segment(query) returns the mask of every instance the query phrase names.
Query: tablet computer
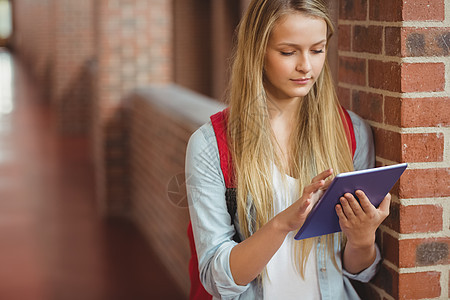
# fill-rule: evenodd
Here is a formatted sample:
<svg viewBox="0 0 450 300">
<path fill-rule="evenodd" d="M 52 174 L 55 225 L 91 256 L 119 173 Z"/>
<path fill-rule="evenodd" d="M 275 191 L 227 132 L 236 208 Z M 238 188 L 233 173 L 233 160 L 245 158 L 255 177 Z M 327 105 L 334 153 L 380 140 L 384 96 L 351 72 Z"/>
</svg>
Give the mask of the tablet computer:
<svg viewBox="0 0 450 300">
<path fill-rule="evenodd" d="M 393 165 L 338 174 L 334 179 L 322 197 L 314 207 L 310 213 L 302 226 L 295 236 L 296 241 L 297 240 L 323 235 L 341 231 L 339 223 L 339 219 L 335 210 L 335 206 L 340 203 L 339 198 L 348 192 L 353 194 L 358 189 L 364 191 L 368 198 L 376 208 L 381 202 L 397 181 L 406 168 L 407 163 Z"/>
</svg>

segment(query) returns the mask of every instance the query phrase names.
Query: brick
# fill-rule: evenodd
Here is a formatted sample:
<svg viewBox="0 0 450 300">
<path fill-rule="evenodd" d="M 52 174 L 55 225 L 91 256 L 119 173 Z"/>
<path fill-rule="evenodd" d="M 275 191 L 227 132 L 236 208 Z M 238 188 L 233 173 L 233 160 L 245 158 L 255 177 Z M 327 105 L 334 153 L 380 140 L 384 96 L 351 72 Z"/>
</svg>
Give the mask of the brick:
<svg viewBox="0 0 450 300">
<path fill-rule="evenodd" d="M 401 29 L 402 50 L 401 52 L 403 57 L 436 56 L 450 56 L 450 27 L 434 28 L 427 27 L 427 28 L 406 27 Z"/>
<path fill-rule="evenodd" d="M 378 128 L 374 128 L 373 133 L 374 133 L 375 149 L 378 156 L 389 160 L 394 161 L 400 162 L 402 158 L 401 153 L 402 146 L 401 145 L 401 136 L 399 133 L 390 131 L 383 129 Z"/>
<path fill-rule="evenodd" d="M 376 60 L 369 60 L 368 64 L 369 82 L 369 86 L 375 88 L 396 92 L 401 92 L 401 67 L 398 63 L 392 62 L 384 62 Z"/>
<path fill-rule="evenodd" d="M 383 225 L 387 226 L 388 227 L 397 232 L 401 231 L 400 230 L 400 204 L 393 202 L 391 202 L 389 216 L 383 221 Z M 391 192 L 392 194 L 396 194 L 396 192 L 392 191 Z"/>
<path fill-rule="evenodd" d="M 337 93 L 339 101 L 344 108 L 352 110 L 351 109 L 351 97 L 350 99 L 351 94 L 351 90 L 346 88 L 340 87 L 337 88 Z"/>
<path fill-rule="evenodd" d="M 383 96 L 380 94 L 370 93 L 359 91 L 354 90 L 352 94 L 352 110 L 360 116 L 365 119 L 370 120 L 381 123 L 383 122 Z"/>
<path fill-rule="evenodd" d="M 385 55 L 407 57 L 414 57 L 435 56 L 439 57 L 443 56 L 445 57 L 450 55 L 450 28 L 446 27 L 429 27 L 425 28 L 409 27 L 399 28 L 401 27 L 385 27 Z"/>
<path fill-rule="evenodd" d="M 401 177 L 399 181 L 399 185 L 398 196 L 401 198 L 412 198 L 435 197 L 446 197 L 450 196 L 450 168 L 434 168 L 430 169 L 407 169 Z"/>
<path fill-rule="evenodd" d="M 343 0 L 339 1 L 339 17 L 340 19 L 349 20 L 366 20 L 367 16 L 367 0 Z"/>
<path fill-rule="evenodd" d="M 350 51 L 351 49 L 352 36 L 351 35 L 352 26 L 348 25 L 339 25 L 338 28 L 338 49 L 344 51 Z"/>
<path fill-rule="evenodd" d="M 402 122 L 404 118 L 404 115 L 402 110 L 404 103 L 406 100 L 403 98 L 399 98 L 386 96 L 384 104 L 385 106 L 384 122 L 387 124 L 395 126 L 402 127 L 403 123 Z M 409 126 L 404 126 L 407 127 Z"/>
<path fill-rule="evenodd" d="M 443 161 L 444 149 L 444 137 L 443 133 L 424 133 L 422 134 L 402 134 L 401 138 L 402 150 L 402 157 L 401 162 L 439 162 Z"/>
<path fill-rule="evenodd" d="M 361 300 L 362 299 L 381 300 L 382 296 L 377 292 L 375 288 L 371 286 L 371 285 L 356 281 L 352 281 L 352 284 L 358 294 Z"/>
<path fill-rule="evenodd" d="M 403 1 L 403 11 L 402 13 L 404 21 L 411 21 L 415 20 L 420 21 L 443 21 L 445 17 L 445 0 L 415 0 L 413 1 Z"/>
<path fill-rule="evenodd" d="M 386 124 L 402 127 L 446 127 L 450 126 L 450 114 L 448 113 L 450 110 L 450 98 L 403 98 L 385 97 L 385 120 Z"/>
<path fill-rule="evenodd" d="M 385 54 L 389 56 L 400 56 L 401 52 L 402 41 L 401 38 L 401 28 L 399 27 L 385 27 Z"/>
<path fill-rule="evenodd" d="M 384 264 L 382 264 L 379 271 L 377 273 L 372 281 L 373 282 L 375 286 L 382 289 L 388 293 L 388 294 L 397 299 L 399 299 L 395 297 L 397 297 L 399 293 L 399 274 L 394 270 L 390 268 Z"/>
<path fill-rule="evenodd" d="M 356 52 L 364 52 L 376 54 L 381 54 L 382 50 L 382 38 L 383 28 L 380 26 L 367 26 L 369 27 L 361 26 L 355 26 L 353 32 L 354 30 L 353 37 L 353 43 L 352 50 Z"/>
<path fill-rule="evenodd" d="M 412 299 L 435 298 L 441 296 L 440 276 L 440 272 L 434 272 L 430 271 L 430 272 L 407 273 L 401 274 L 400 273 L 398 285 L 399 284 L 398 288 L 399 292 L 398 299 L 405 299 L 409 300 Z"/>
<path fill-rule="evenodd" d="M 342 82 L 363 86 L 367 85 L 366 84 L 366 63 L 365 59 L 354 58 L 350 57 L 339 57 L 339 68 L 338 73 L 339 81 Z"/>
<path fill-rule="evenodd" d="M 441 206 L 433 205 L 413 205 L 409 206 L 400 206 L 400 233 L 415 233 L 436 232 L 441 231 L 443 227 L 443 209 Z"/>
<path fill-rule="evenodd" d="M 381 21 L 402 21 L 402 8 L 403 0 L 371 0 L 369 6 L 369 16 L 370 20 Z"/>
<path fill-rule="evenodd" d="M 414 239 L 399 240 L 400 256 L 401 256 L 399 268 L 409 268 L 419 266 L 446 265 L 450 260 L 449 247 L 450 249 L 450 238 L 445 238 Z"/>
<path fill-rule="evenodd" d="M 383 258 L 394 264 L 394 265 L 398 267 L 399 265 L 399 240 L 396 238 L 387 233 L 383 233 L 383 243 L 382 248 Z"/>
<path fill-rule="evenodd" d="M 443 91 L 445 87 L 445 67 L 444 63 L 403 63 L 401 69 L 401 92 L 428 92 Z"/>
</svg>

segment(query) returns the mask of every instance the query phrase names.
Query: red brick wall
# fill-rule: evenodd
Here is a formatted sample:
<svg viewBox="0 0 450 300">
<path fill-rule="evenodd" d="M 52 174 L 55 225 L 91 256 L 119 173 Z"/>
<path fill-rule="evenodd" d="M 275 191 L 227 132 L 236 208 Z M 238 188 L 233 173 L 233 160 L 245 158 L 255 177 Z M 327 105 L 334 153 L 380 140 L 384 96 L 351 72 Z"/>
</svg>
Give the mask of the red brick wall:
<svg viewBox="0 0 450 300">
<path fill-rule="evenodd" d="M 393 200 L 390 217 L 382 224 L 379 236 L 385 258 L 381 272 L 364 292 L 364 299 L 400 299 L 447 298 L 449 294 L 450 202 L 450 72 L 450 3 L 443 0 L 430 1 L 354 0 L 340 0 L 339 5 L 339 84 L 338 93 L 343 104 L 363 117 L 372 125 L 375 138 L 378 165 L 387 165 L 399 162 L 408 162 L 410 166 L 393 190 Z"/>
<path fill-rule="evenodd" d="M 29 69 L 38 80 L 43 87 L 45 94 L 50 102 L 51 92 L 51 85 L 53 65 L 52 55 L 55 51 L 54 43 L 53 24 L 54 9 L 53 0 L 44 0 L 39 2 L 28 0 L 14 0 L 12 4 L 14 30 L 12 43 L 15 51 L 21 55 L 23 61 L 29 65 Z"/>
<path fill-rule="evenodd" d="M 190 256 L 189 244 L 187 237 L 187 227 L 189 219 L 185 187 L 184 167 L 186 146 L 190 136 L 200 125 L 208 121 L 210 115 L 222 109 L 218 103 L 185 89 L 173 85 L 159 88 L 152 88 L 142 91 L 128 99 L 129 116 L 130 124 L 129 132 L 130 158 L 130 194 L 132 201 L 133 217 L 147 237 L 150 243 L 178 284 L 188 296 L 190 284 L 188 272 L 188 263 Z"/>
<path fill-rule="evenodd" d="M 68 0 L 61 0 L 57 1 L 53 0 L 54 9 L 52 34 L 54 35 L 54 44 L 55 52 L 50 53 L 53 63 L 52 102 L 59 117 L 60 129 L 65 132 L 87 132 L 90 121 L 90 108 L 91 96 L 88 89 L 82 90 L 85 84 L 84 80 L 92 70 L 90 64 L 94 57 L 94 43 L 93 2 L 89 0 L 80 0 L 76 1 Z"/>
<path fill-rule="evenodd" d="M 128 168 L 126 120 L 122 107 L 122 99 L 128 95 L 133 89 L 151 84 L 165 84 L 172 81 L 172 5 L 170 0 L 159 0 L 111 1 L 106 0 L 96 1 L 96 10 L 97 22 L 96 27 L 98 67 L 98 79 L 96 83 L 96 98 L 94 110 L 94 120 L 93 135 L 98 187 L 98 195 L 100 208 L 105 212 L 111 214 L 126 214 L 129 210 L 129 185 L 127 172 Z"/>
<path fill-rule="evenodd" d="M 13 42 L 14 48 L 29 66 L 34 76 L 42 87 L 42 91 L 47 99 L 54 106 L 59 123 L 59 129 L 63 132 L 86 132 L 90 120 L 89 107 L 91 98 L 88 90 L 83 90 L 84 80 L 91 69 L 89 63 L 94 56 L 93 39 L 93 6 L 92 1 L 86 0 L 77 1 L 65 0 L 44 0 L 40 1 L 16 0 L 13 3 L 14 25 L 14 38 Z"/>
</svg>

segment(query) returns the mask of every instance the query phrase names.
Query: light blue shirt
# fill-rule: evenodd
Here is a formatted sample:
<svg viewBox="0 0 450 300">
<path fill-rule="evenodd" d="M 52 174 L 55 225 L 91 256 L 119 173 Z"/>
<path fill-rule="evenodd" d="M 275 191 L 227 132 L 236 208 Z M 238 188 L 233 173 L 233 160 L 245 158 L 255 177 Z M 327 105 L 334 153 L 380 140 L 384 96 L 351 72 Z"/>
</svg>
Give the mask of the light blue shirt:
<svg viewBox="0 0 450 300">
<path fill-rule="evenodd" d="M 200 127 L 191 137 L 187 146 L 186 163 L 186 181 L 190 214 L 199 264 L 200 279 L 206 290 L 216 299 L 263 299 L 262 286 L 255 280 L 245 286 L 237 285 L 234 281 L 230 270 L 229 259 L 231 250 L 237 244 L 233 239 L 235 228 L 231 223 L 225 200 L 225 183 L 220 166 L 218 147 L 212 126 L 210 122 Z M 349 278 L 367 283 L 375 275 L 381 256 L 378 247 L 376 260 L 369 268 L 357 274 L 351 274 L 342 269 L 341 257 L 338 247 L 338 234 L 334 234 L 336 259 L 339 269 L 336 268 L 329 257 L 320 246 L 320 239 L 316 252 L 320 291 L 322 299 L 359 299 L 355 291 L 349 282 Z M 360 118 L 355 114 L 349 111 L 354 128 L 356 143 L 356 151 L 354 157 L 354 164 L 355 170 L 365 169 L 374 167 L 375 157 L 371 128 Z M 239 229 L 236 216 L 233 221 Z"/>
</svg>

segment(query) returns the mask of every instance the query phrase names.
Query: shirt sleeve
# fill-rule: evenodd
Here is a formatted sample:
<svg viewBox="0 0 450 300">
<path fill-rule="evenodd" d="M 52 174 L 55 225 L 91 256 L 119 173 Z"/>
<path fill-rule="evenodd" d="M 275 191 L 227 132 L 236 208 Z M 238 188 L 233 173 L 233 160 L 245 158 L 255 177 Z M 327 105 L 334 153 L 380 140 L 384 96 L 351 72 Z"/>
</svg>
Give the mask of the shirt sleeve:
<svg viewBox="0 0 450 300">
<path fill-rule="evenodd" d="M 348 111 L 351 118 L 354 129 L 356 144 L 356 149 L 353 161 L 355 170 L 359 170 L 371 168 L 375 167 L 375 152 L 372 132 L 371 128 L 364 120 L 354 113 L 350 111 Z M 343 272 L 345 276 L 351 279 L 363 282 L 367 282 L 371 280 L 378 270 L 378 266 L 382 258 L 378 245 L 375 244 L 376 248 L 376 257 L 373 264 L 358 274 L 352 274 L 343 269 Z"/>
<path fill-rule="evenodd" d="M 379 263 L 380 263 L 382 259 L 381 254 L 379 248 L 377 244 L 375 244 L 376 250 L 376 257 L 374 261 L 371 266 L 370 266 L 359 273 L 355 274 L 350 273 L 343 268 L 343 274 L 350 279 L 355 280 L 366 283 L 368 282 L 374 277 L 378 270 Z"/>
<path fill-rule="evenodd" d="M 200 279 L 206 290 L 216 298 L 228 299 L 233 298 L 246 291 L 250 285 L 240 286 L 235 283 L 230 270 L 229 259 L 231 251 L 236 244 L 232 239 L 235 233 L 235 229 L 231 222 L 231 218 L 227 210 L 225 198 L 226 189 L 222 172 L 220 168 L 220 162 L 217 144 L 211 123 L 206 123 L 191 136 L 187 147 L 185 172 L 186 176 L 186 184 L 190 215 L 198 258 Z"/>
</svg>

